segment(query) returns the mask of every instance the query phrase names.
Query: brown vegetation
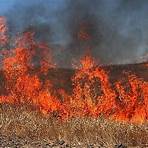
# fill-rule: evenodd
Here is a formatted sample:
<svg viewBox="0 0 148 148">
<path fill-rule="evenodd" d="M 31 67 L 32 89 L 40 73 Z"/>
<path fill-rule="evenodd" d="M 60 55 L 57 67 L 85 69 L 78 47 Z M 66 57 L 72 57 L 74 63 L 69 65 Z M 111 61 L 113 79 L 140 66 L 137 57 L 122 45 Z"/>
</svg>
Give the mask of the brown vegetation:
<svg viewBox="0 0 148 148">
<path fill-rule="evenodd" d="M 97 119 L 87 118 L 75 118 L 64 121 L 57 120 L 55 117 L 47 116 L 46 117 L 42 115 L 38 111 L 33 109 L 27 105 L 17 107 L 5 104 L 1 104 L 0 109 L 0 147 L 24 147 L 77 147 L 104 147 L 108 148 L 115 147 L 144 147 L 148 146 L 148 128 L 147 123 L 140 125 L 133 124 L 129 123 L 117 122 L 109 120 L 110 119 L 106 120 L 101 117 Z"/>
</svg>

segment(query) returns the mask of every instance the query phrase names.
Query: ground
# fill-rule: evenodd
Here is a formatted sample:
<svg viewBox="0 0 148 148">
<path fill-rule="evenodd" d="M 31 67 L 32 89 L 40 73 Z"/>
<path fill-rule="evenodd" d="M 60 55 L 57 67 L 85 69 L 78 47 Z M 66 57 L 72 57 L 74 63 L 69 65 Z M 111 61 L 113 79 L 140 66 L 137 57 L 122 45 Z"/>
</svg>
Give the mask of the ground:
<svg viewBox="0 0 148 148">
<path fill-rule="evenodd" d="M 148 125 L 147 123 L 135 125 L 135 124 L 119 122 L 101 118 L 94 119 L 88 118 L 76 118 L 65 121 L 61 121 L 54 118 L 55 117 L 41 115 L 37 110 L 32 109 L 27 105 L 19 106 L 15 106 L 4 104 L 2 104 L 0 108 L 0 147 L 22 147 L 26 148 L 37 147 L 51 147 L 55 148 L 62 147 L 60 148 L 68 147 L 84 148 L 86 147 L 91 148 L 100 147 L 109 148 L 121 147 L 119 148 L 128 147 L 148 147 Z"/>
</svg>

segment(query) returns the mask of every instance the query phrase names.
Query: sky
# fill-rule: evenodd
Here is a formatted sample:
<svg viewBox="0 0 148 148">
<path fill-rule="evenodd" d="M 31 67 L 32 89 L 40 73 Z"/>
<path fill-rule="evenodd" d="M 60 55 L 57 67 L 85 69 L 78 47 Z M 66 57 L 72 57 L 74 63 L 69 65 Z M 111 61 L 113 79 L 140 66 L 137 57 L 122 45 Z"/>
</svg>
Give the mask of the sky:
<svg viewBox="0 0 148 148">
<path fill-rule="evenodd" d="M 79 58 L 83 55 L 89 45 L 91 52 L 94 57 L 98 59 L 104 64 L 122 64 L 140 62 L 144 60 L 148 60 L 148 16 L 147 18 L 148 10 L 148 0 L 81 0 L 16 0 L 0 0 L 0 15 L 6 16 L 8 21 L 9 31 L 14 35 L 18 32 L 22 32 L 30 28 L 36 31 L 36 38 L 39 40 L 45 40 L 51 44 L 55 44 L 67 50 L 54 49 L 53 52 L 55 56 L 59 63 L 62 63 L 62 65 L 70 65 L 70 61 L 74 58 L 72 57 Z M 82 22 L 88 24 L 88 29 L 91 33 L 92 39 L 88 42 L 82 42 L 76 39 L 75 33 L 78 29 Z"/>
<path fill-rule="evenodd" d="M 5 13 L 3 12 L 7 12 L 5 11 L 9 10 L 9 8 L 11 8 L 15 2 L 15 0 L 0 0 L 0 13 L 3 14 Z"/>
</svg>

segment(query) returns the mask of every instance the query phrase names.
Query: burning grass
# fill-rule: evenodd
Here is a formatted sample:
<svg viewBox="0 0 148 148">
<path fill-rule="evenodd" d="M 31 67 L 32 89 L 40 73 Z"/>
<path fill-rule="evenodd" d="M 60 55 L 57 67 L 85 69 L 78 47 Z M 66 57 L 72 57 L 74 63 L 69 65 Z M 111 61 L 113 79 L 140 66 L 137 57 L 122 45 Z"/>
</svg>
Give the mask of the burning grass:
<svg viewBox="0 0 148 148">
<path fill-rule="evenodd" d="M 145 77 L 140 77 L 129 69 L 127 70 L 122 70 L 122 76 L 118 77 L 114 76 L 114 80 L 112 82 L 111 72 L 100 66 L 90 54 L 85 54 L 80 59 L 76 68 L 72 73 L 67 80 L 69 83 L 65 83 L 65 78 L 59 80 L 57 77 L 62 77 L 62 73 L 58 73 L 54 76 L 50 73 L 57 70 L 58 68 L 53 60 L 51 50 L 48 44 L 35 41 L 33 32 L 25 32 L 25 33 L 16 38 L 14 48 L 2 51 L 3 56 L 1 60 L 2 64 L 1 81 L 1 92 L 0 96 L 1 114 L 0 126 L 2 135 L 21 137 L 22 139 L 29 138 L 29 140 L 33 139 L 35 141 L 59 141 L 61 138 L 65 140 L 68 145 L 84 145 L 91 144 L 108 147 L 112 147 L 120 143 L 130 146 L 142 146 L 147 144 L 146 140 L 148 135 L 147 130 L 148 108 L 148 86 L 147 73 L 145 73 Z M 4 46 L 9 43 L 7 35 L 7 29 L 4 18 L 0 18 L 0 44 Z M 147 65 L 142 65 L 143 69 L 147 69 Z M 64 77 L 68 77 L 66 74 Z"/>
<path fill-rule="evenodd" d="M 55 83 L 53 81 L 50 77 L 49 71 L 57 68 L 55 63 L 53 61 L 51 50 L 48 44 L 34 40 L 34 32 L 26 32 L 15 39 L 15 46 L 7 52 L 5 54 L 2 58 L 3 84 L 3 90 L 0 96 L 0 103 L 9 103 L 14 105 L 27 103 L 31 105 L 39 110 L 44 114 L 48 115 L 54 113 L 62 120 L 67 120 L 74 117 L 92 117 L 97 118 L 102 115 L 106 118 L 110 118 L 114 120 L 130 121 L 136 123 L 142 123 L 146 121 L 148 117 L 148 111 L 147 107 L 148 101 L 148 82 L 144 79 L 139 77 L 130 71 L 131 70 L 121 72 L 124 79 L 120 78 L 113 82 L 110 81 L 110 72 L 104 69 L 98 65 L 93 57 L 89 54 L 84 54 L 80 59 L 76 68 L 76 70 L 70 79 L 71 83 L 71 91 L 69 94 L 64 88 L 60 87 L 59 88 L 55 87 Z M 4 37 L 8 40 L 6 33 L 7 30 L 5 18 L 1 18 L 1 25 L 2 38 Z M 38 69 L 34 70 L 37 64 Z M 147 69 L 146 65 L 144 69 Z M 8 41 L 4 43 L 8 43 Z"/>
<path fill-rule="evenodd" d="M 147 105 L 148 99 L 148 82 L 143 79 L 138 77 L 134 74 L 130 73 L 129 71 L 123 72 L 124 79 L 117 80 L 113 83 L 110 82 L 110 77 L 107 71 L 100 67 L 95 65 L 95 60 L 89 55 L 85 55 L 80 61 L 79 66 L 71 78 L 72 90 L 69 95 L 64 88 L 56 88 L 51 79 L 48 78 L 48 70 L 54 69 L 54 65 L 51 60 L 49 51 L 49 47 L 34 44 L 32 37 L 32 34 L 29 33 L 29 37 L 27 37 L 28 42 L 26 43 L 32 44 L 27 48 L 18 47 L 11 51 L 14 52 L 4 59 L 3 62 L 4 86 L 6 95 L 0 95 L 0 102 L 3 103 L 17 104 L 30 103 L 44 114 L 49 114 L 55 112 L 60 119 L 66 120 L 73 117 L 88 117 L 90 116 L 96 118 L 102 115 L 106 118 L 110 118 L 116 120 L 130 121 L 137 123 L 141 123 L 146 121 L 148 117 Z M 41 48 L 42 52 L 38 55 L 41 55 L 38 62 L 40 63 L 39 69 L 35 72 L 32 72 L 34 67 L 29 66 L 33 64 L 32 62 L 33 58 L 36 54 L 38 48 Z M 23 38 L 23 43 L 19 43 L 19 46 L 24 44 L 24 36 Z M 28 35 L 28 33 L 24 35 Z"/>
</svg>

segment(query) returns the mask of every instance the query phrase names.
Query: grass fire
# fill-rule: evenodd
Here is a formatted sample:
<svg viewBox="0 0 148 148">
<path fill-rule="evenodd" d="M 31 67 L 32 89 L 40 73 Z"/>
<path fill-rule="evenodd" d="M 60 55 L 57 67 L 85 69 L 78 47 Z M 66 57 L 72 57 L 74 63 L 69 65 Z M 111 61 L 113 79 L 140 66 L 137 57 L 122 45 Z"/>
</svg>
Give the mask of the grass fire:
<svg viewBox="0 0 148 148">
<path fill-rule="evenodd" d="M 28 103 L 40 110 L 44 114 L 48 114 L 56 112 L 59 117 L 63 119 L 80 116 L 80 117 L 89 116 L 96 118 L 102 115 L 107 118 L 118 120 L 128 121 L 133 122 L 137 122 L 141 123 L 146 121 L 148 117 L 147 103 L 148 99 L 148 82 L 144 78 L 140 78 L 131 72 L 129 71 L 122 71 L 124 79 L 118 79 L 113 83 L 110 82 L 110 76 L 109 72 L 105 70 L 97 64 L 94 58 L 89 54 L 84 55 L 80 60 L 78 65 L 74 73 L 71 77 L 72 89 L 70 94 L 63 88 L 56 89 L 54 85 L 48 76 L 51 69 L 56 69 L 56 65 L 52 59 L 52 54 L 49 46 L 45 43 L 36 42 L 34 39 L 34 32 L 26 32 L 16 39 L 15 47 L 3 56 L 2 64 L 2 68 L 4 80 L 4 90 L 1 95 L 0 100 L 1 103 L 7 102 L 13 104 L 21 104 Z M 6 26 L 3 23 L 1 28 L 2 36 L 2 43 L 8 42 L 5 35 Z M 36 59 L 40 66 L 36 67 L 34 59 Z M 5 24 L 5 19 L 1 18 L 4 22 Z M 146 65 L 144 69 L 147 69 Z"/>
<path fill-rule="evenodd" d="M 48 135 L 42 135 L 43 133 L 38 132 L 43 139 L 48 137 L 52 132 L 55 139 L 59 141 L 60 137 L 64 137 L 70 141 L 75 141 L 75 135 L 72 134 L 73 131 L 79 137 L 84 138 L 84 143 L 97 142 L 103 146 L 110 147 L 110 143 L 117 144 L 121 142 L 127 144 L 136 146 L 136 142 L 126 141 L 126 137 L 119 139 L 117 131 L 122 130 L 119 128 L 123 128 L 123 132 L 128 133 L 128 137 L 134 137 L 134 133 L 130 129 L 131 127 L 138 131 L 143 130 L 140 134 L 146 133 L 142 140 L 137 144 L 147 144 L 145 140 L 148 134 L 145 130 L 143 125 L 147 124 L 148 116 L 148 68 L 147 63 L 113 66 L 115 65 L 105 66 L 101 65 L 100 61 L 91 55 L 90 45 L 86 47 L 86 52 L 75 62 L 71 61 L 74 69 L 60 69 L 57 65 L 52 54 L 52 50 L 49 44 L 35 39 L 35 32 L 31 31 L 26 31 L 17 35 L 13 41 L 9 39 L 6 17 L 0 17 L 0 47 L 3 49 L 0 51 L 1 57 L 1 64 L 0 79 L 1 83 L 0 88 L 0 116 L 1 120 L 0 127 L 1 131 L 0 134 L 7 133 L 9 128 L 12 133 L 15 131 L 15 136 L 20 136 L 24 137 L 28 130 L 32 134 L 37 132 L 37 129 L 30 131 L 29 124 L 34 124 L 33 127 L 38 125 Z M 82 23 L 78 32 L 78 40 L 82 40 L 82 42 L 87 42 L 92 39 L 92 38 L 86 26 Z M 107 140 L 103 142 L 105 134 L 108 139 L 110 137 L 107 132 L 111 132 L 107 126 L 113 126 L 113 133 L 117 140 L 111 141 L 108 145 Z M 6 118 L 10 120 L 16 116 L 22 119 L 13 119 L 13 122 L 17 121 L 14 125 L 14 130 L 7 121 L 2 121 Z M 102 137 L 102 141 L 99 142 L 99 139 L 89 138 L 92 131 L 96 136 L 99 132 Z M 76 124 L 79 124 L 77 133 L 71 126 L 77 129 Z M 10 46 L 10 42 L 14 44 Z M 114 126 L 118 124 L 118 128 Z M 63 133 L 61 128 L 65 130 Z M 16 129 L 16 124 L 19 126 Z M 6 128 L 6 124 L 9 124 Z M 51 127 L 49 129 L 49 123 Z M 102 127 L 103 125 L 107 127 Z"/>
</svg>

